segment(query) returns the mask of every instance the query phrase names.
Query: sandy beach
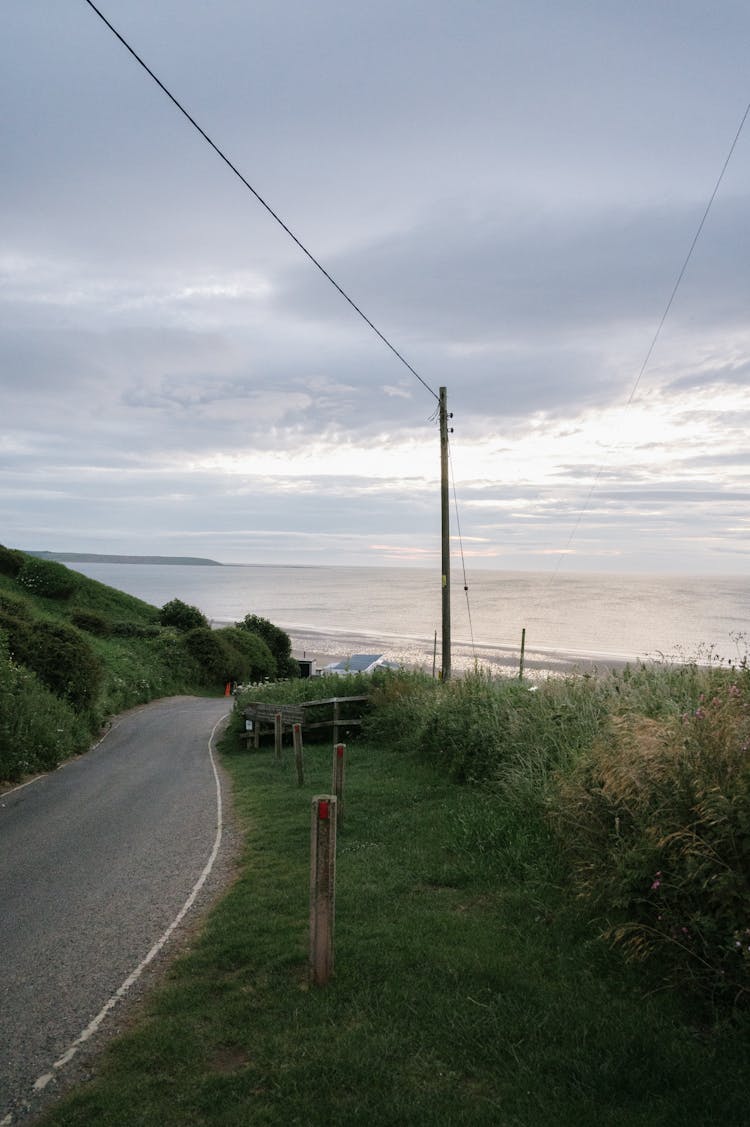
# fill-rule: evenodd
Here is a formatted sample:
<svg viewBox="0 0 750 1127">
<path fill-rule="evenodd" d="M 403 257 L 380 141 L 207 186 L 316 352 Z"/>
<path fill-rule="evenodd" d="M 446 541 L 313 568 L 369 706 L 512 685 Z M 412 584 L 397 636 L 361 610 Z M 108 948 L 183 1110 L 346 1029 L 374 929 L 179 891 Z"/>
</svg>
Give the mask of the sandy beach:
<svg viewBox="0 0 750 1127">
<path fill-rule="evenodd" d="M 330 663 L 344 659 L 356 653 L 381 654 L 389 661 L 411 669 L 418 668 L 428 673 L 440 668 L 440 642 L 435 656 L 433 641 L 411 637 L 390 637 L 385 645 L 377 635 L 364 632 L 341 632 L 331 633 L 309 629 L 289 629 L 294 657 L 315 660 L 318 670 Z M 567 653 L 530 647 L 524 655 L 524 675 L 531 679 L 601 671 L 606 669 L 621 668 L 630 660 L 626 655 L 584 653 Z M 508 676 L 518 675 L 520 665 L 520 648 L 472 645 L 460 641 L 452 646 L 452 672 L 457 675 L 470 671 L 477 665 L 482 669 Z"/>
</svg>

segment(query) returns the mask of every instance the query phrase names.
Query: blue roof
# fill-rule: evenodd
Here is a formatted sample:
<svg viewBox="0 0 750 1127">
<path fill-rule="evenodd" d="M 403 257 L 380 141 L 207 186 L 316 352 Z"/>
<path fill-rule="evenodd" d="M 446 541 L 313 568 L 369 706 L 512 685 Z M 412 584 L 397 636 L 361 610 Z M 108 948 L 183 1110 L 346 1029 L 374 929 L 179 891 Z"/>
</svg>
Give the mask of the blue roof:
<svg viewBox="0 0 750 1127">
<path fill-rule="evenodd" d="M 326 667 L 330 671 L 363 672 L 382 660 L 384 654 L 355 654 L 348 658 Z"/>
</svg>

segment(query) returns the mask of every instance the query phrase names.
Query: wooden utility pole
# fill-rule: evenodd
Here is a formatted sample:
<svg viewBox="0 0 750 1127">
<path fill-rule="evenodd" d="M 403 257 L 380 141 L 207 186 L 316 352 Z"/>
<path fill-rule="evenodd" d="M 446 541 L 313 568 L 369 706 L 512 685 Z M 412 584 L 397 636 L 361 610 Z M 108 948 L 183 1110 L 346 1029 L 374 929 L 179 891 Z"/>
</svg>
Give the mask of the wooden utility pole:
<svg viewBox="0 0 750 1127">
<path fill-rule="evenodd" d="M 439 390 L 439 415 L 441 462 L 441 524 L 442 564 L 442 679 L 445 681 L 451 678 L 451 629 L 450 616 L 451 612 L 450 591 L 450 526 L 449 503 L 449 461 L 448 438 L 449 430 L 448 423 L 449 415 L 447 409 L 447 389 L 443 386 Z"/>
</svg>

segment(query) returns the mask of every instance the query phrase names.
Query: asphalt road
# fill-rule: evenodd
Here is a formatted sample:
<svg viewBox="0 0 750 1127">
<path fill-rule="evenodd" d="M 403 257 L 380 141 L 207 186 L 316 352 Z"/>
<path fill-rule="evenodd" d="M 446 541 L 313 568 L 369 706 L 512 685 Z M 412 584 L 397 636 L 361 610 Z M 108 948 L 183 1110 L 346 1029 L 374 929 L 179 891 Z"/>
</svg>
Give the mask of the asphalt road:
<svg viewBox="0 0 750 1127">
<path fill-rule="evenodd" d="M 198 896 L 205 897 L 210 889 L 215 858 L 221 854 L 220 786 L 208 745 L 212 730 L 232 706 L 229 700 L 182 697 L 159 701 L 121 715 L 101 742 L 87 754 L 20 789 L 0 796 L 0 1126 L 14 1122 L 57 1087 L 83 1033 L 87 1049 L 113 1020 L 119 1004 L 110 1001 L 170 928 L 203 877 Z M 98 1025 L 97 1019 L 109 1002 L 113 1007 Z M 171 932 L 165 946 L 176 941 Z"/>
</svg>

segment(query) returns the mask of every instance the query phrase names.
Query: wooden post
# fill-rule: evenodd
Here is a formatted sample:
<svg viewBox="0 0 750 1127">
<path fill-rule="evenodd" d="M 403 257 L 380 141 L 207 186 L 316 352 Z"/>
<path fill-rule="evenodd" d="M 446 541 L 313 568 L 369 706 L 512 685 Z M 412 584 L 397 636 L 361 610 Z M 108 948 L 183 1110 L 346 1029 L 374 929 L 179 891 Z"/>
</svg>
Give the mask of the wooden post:
<svg viewBox="0 0 750 1127">
<path fill-rule="evenodd" d="M 282 754 L 282 713 L 278 710 L 274 716 L 275 759 L 281 760 Z"/>
<path fill-rule="evenodd" d="M 525 655 L 525 648 L 526 628 L 522 628 L 519 674 L 519 680 L 523 680 Z"/>
<path fill-rule="evenodd" d="M 302 727 L 300 723 L 293 723 L 293 738 L 298 784 L 300 787 L 304 785 L 303 745 L 302 740 Z"/>
<path fill-rule="evenodd" d="M 313 985 L 326 985 L 334 968 L 335 877 L 336 863 L 336 833 L 337 801 L 335 796 L 319 795 L 312 798 L 310 900 L 310 975 Z"/>
<path fill-rule="evenodd" d="M 333 739 L 335 744 L 338 738 L 338 734 L 340 711 L 340 707 L 338 698 L 334 698 L 333 705 Z"/>
<path fill-rule="evenodd" d="M 343 829 L 344 807 L 343 797 L 344 777 L 345 749 L 345 744 L 339 743 L 334 745 L 333 754 L 333 783 L 332 788 L 337 800 L 337 830 Z"/>
</svg>

